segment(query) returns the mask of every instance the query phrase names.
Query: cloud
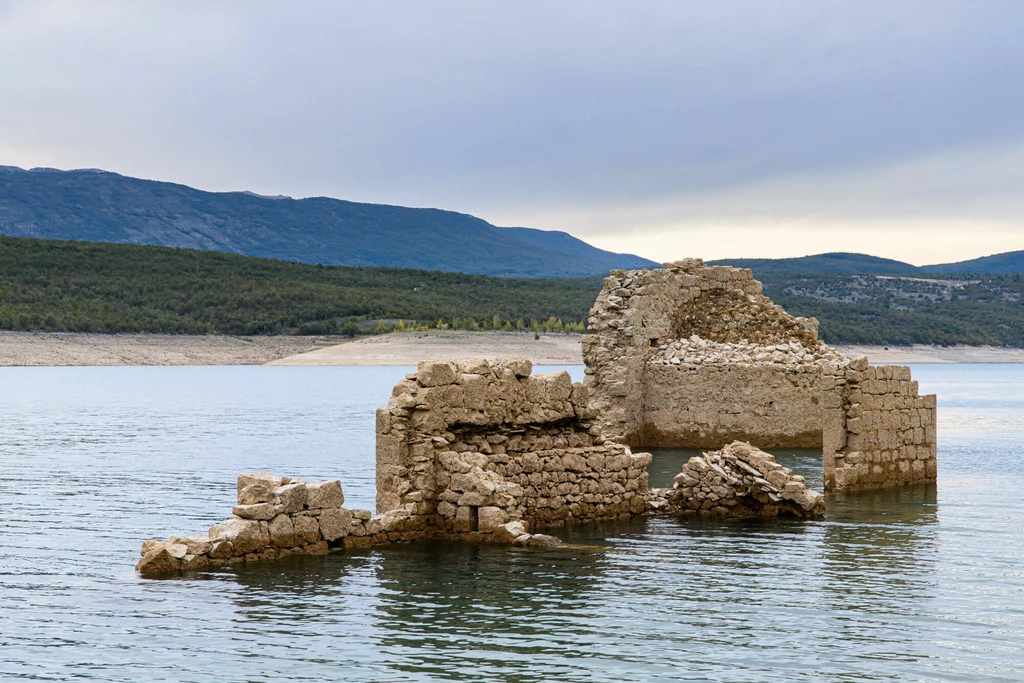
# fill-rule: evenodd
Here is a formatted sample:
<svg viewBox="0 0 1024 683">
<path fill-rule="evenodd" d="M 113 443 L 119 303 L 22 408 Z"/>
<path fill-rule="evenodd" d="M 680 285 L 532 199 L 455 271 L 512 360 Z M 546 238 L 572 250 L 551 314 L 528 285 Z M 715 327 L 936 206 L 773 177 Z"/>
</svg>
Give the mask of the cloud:
<svg viewBox="0 0 1024 683">
<path fill-rule="evenodd" d="M 742 244 L 753 250 L 775 250 L 791 227 L 810 220 L 817 235 L 876 224 L 911 236 L 933 218 L 956 224 L 1012 225 L 1024 212 L 1007 187 L 1020 175 L 1019 156 L 1003 154 L 1024 139 L 1024 92 L 1020 80 L 1024 4 L 1008 2 L 731 0 L 722 3 L 535 1 L 514 2 L 392 1 L 374 3 L 268 2 L 123 2 L 36 0 L 0 3 L 0 164 L 99 167 L 205 187 L 443 207 L 475 213 L 499 223 L 560 229 L 629 251 L 684 249 L 664 235 L 704 229 L 712 253 L 733 243 L 712 237 L 729 224 L 746 226 Z M 955 168 L 958 158 L 985 166 L 967 184 Z"/>
</svg>

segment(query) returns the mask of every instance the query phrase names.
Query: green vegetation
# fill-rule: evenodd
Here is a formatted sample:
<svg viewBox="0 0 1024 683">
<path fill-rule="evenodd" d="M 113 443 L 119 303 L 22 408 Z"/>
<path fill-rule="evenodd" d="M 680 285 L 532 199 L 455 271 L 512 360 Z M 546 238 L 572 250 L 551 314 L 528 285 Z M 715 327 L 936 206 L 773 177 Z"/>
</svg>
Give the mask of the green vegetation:
<svg viewBox="0 0 1024 683">
<path fill-rule="evenodd" d="M 402 328 L 441 324 L 462 329 L 548 329 L 554 331 L 582 331 L 582 323 L 601 285 L 601 278 L 571 279 L 516 279 L 404 269 L 316 266 L 212 252 L 157 247 L 27 239 L 0 236 L 0 329 L 65 331 L 262 334 L 298 333 L 302 334 L 355 333 L 359 320 L 403 319 Z M 380 323 L 381 331 L 390 331 L 395 325 Z"/>
<path fill-rule="evenodd" d="M 259 334 L 363 334 L 442 327 L 470 330 L 492 329 L 579 332 L 601 285 L 600 277 L 576 279 L 516 279 L 416 270 L 311 265 L 210 252 L 159 247 L 25 239 L 0 236 L 0 329 L 70 331 Z M 793 314 L 819 318 L 822 338 L 831 343 L 902 344 L 983 344 L 1024 347 L 1024 275 L 907 276 L 761 274 L 766 294 Z"/>
<path fill-rule="evenodd" d="M 794 315 L 813 316 L 819 319 L 821 337 L 831 343 L 891 344 L 984 345 L 1024 347 L 1024 277 L 1020 274 L 988 275 L 956 275 L 919 277 L 851 275 L 761 275 L 765 294 Z"/>
</svg>

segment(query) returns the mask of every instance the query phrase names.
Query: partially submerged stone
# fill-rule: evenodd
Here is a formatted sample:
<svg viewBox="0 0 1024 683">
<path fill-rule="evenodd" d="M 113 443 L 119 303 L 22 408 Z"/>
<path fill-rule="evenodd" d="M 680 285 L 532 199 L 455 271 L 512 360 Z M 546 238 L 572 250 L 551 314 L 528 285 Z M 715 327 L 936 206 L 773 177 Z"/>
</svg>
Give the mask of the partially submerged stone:
<svg viewBox="0 0 1024 683">
<path fill-rule="evenodd" d="M 776 462 L 773 456 L 746 443 L 735 442 L 719 450 L 690 458 L 676 477 L 672 490 L 655 498 L 663 498 L 669 505 L 668 509 L 662 502 L 656 509 L 660 512 L 676 510 L 690 511 L 705 515 L 730 516 L 775 516 L 818 517 L 824 514 L 825 506 L 822 494 L 807 487 L 802 477 Z"/>
</svg>

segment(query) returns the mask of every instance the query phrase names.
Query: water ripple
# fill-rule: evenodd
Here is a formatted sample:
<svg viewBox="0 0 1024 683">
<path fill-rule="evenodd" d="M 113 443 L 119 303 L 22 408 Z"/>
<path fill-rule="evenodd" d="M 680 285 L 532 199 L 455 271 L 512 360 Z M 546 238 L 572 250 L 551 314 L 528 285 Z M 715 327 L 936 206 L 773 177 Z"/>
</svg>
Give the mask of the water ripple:
<svg viewBox="0 0 1024 683">
<path fill-rule="evenodd" d="M 222 519 L 233 501 L 235 473 L 266 469 L 308 478 L 341 477 L 349 506 L 373 508 L 373 414 L 406 368 L 0 368 L 0 677 L 45 680 L 161 681 L 288 680 L 405 681 L 760 681 L 879 680 L 1014 681 L 1024 679 L 1024 506 L 1016 492 L 1024 482 L 1024 466 L 1017 454 L 1024 436 L 1024 372 L 1019 366 L 915 367 L 923 389 L 940 391 L 940 483 L 888 491 L 828 496 L 829 515 L 822 521 L 651 519 L 589 525 L 564 532 L 566 547 L 547 550 L 430 544 L 389 547 L 275 562 L 163 580 L 142 580 L 131 571 L 142 538 L 201 530 Z M 779 452 L 778 458 L 820 486 L 820 455 L 805 451 Z M 689 453 L 660 451 L 652 465 L 652 484 L 667 483 Z"/>
</svg>

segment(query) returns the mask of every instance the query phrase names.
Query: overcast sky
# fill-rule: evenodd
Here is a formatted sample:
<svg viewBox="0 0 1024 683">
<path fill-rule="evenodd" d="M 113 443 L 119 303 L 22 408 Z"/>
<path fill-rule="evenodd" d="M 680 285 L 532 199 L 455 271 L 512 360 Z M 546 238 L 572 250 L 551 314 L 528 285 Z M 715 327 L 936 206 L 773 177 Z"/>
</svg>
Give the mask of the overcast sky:
<svg viewBox="0 0 1024 683">
<path fill-rule="evenodd" d="M 565 230 L 598 246 L 657 259 L 786 256 L 833 251 L 858 251 L 926 264 L 1024 248 L 1024 3 L 1019 0 L 809 0 L 775 1 L 431 0 L 342 2 L 0 0 L 0 165 L 93 167 L 215 190 L 239 190 L 443 208 L 472 213 L 499 225 Z"/>
</svg>

